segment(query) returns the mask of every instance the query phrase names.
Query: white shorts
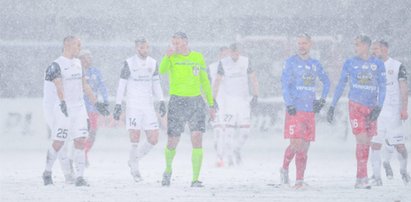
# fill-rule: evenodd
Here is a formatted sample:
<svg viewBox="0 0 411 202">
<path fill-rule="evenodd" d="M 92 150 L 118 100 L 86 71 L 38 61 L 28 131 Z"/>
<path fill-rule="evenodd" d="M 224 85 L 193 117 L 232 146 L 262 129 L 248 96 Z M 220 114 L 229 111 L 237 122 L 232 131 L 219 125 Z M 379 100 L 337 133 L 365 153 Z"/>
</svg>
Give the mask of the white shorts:
<svg viewBox="0 0 411 202">
<path fill-rule="evenodd" d="M 391 145 L 404 144 L 406 135 L 405 134 L 405 129 L 400 118 L 400 111 L 399 106 L 393 106 L 385 105 L 378 119 L 377 131 L 377 135 L 373 137 L 372 142 L 375 143 L 383 144 L 385 142 Z"/>
<path fill-rule="evenodd" d="M 88 116 L 84 105 L 76 107 L 68 107 L 68 118 L 62 113 L 59 104 L 52 106 L 44 106 L 45 118 L 47 124 L 51 130 L 51 138 L 54 140 L 65 141 L 69 139 L 75 139 L 81 137 L 88 137 L 88 127 L 87 122 Z"/>
<path fill-rule="evenodd" d="M 126 128 L 128 129 L 143 130 L 155 130 L 159 129 L 158 119 L 157 118 L 155 110 L 153 105 L 147 105 L 145 106 L 141 106 L 137 107 L 133 106 L 127 106 L 126 111 Z"/>
<path fill-rule="evenodd" d="M 224 103 L 220 110 L 220 114 L 219 117 L 220 121 L 223 125 L 230 126 L 250 125 L 251 123 L 251 113 L 249 101 L 246 99 L 240 99 L 232 97 L 225 97 Z"/>
</svg>

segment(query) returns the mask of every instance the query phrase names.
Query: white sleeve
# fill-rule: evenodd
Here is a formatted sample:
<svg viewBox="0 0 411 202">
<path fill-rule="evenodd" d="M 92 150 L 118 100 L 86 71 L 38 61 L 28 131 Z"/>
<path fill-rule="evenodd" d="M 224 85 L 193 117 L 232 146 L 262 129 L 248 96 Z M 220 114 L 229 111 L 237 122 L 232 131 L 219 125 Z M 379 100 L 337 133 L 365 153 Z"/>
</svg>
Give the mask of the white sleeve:
<svg viewBox="0 0 411 202">
<path fill-rule="evenodd" d="M 121 104 L 124 96 L 125 91 L 127 84 L 127 80 L 123 79 L 120 79 L 119 84 L 117 91 L 116 98 L 116 104 Z"/>
<path fill-rule="evenodd" d="M 164 101 L 164 97 L 162 89 L 159 75 L 157 74 L 152 77 L 153 83 L 153 90 L 154 94 L 160 101 Z"/>
</svg>

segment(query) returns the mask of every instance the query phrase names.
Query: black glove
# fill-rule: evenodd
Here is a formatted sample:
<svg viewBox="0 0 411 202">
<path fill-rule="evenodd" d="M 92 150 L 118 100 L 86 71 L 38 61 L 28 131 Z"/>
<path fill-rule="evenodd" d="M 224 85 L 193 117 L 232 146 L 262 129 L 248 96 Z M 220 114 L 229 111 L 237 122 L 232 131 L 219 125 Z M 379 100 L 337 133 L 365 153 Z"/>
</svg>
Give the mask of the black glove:
<svg viewBox="0 0 411 202">
<path fill-rule="evenodd" d="M 253 96 L 251 101 L 250 102 L 250 106 L 251 108 L 255 108 L 257 106 L 258 100 L 258 96 L 254 95 L 256 96 Z"/>
<path fill-rule="evenodd" d="M 167 111 L 166 108 L 165 102 L 164 101 L 160 101 L 159 112 L 161 117 L 164 117 Z"/>
<path fill-rule="evenodd" d="M 326 100 L 322 98 L 318 100 L 314 100 L 313 105 L 313 109 L 314 113 L 319 113 L 320 111 L 324 106 L 326 101 L 324 101 Z"/>
<path fill-rule="evenodd" d="M 330 123 L 332 123 L 334 119 L 334 114 L 335 108 L 331 106 L 328 111 L 327 114 L 327 121 Z"/>
<path fill-rule="evenodd" d="M 104 116 L 108 116 L 110 113 L 107 108 L 107 105 L 103 103 L 100 102 L 96 102 L 95 106 L 97 110 L 100 114 Z"/>
<path fill-rule="evenodd" d="M 293 116 L 296 115 L 296 109 L 293 105 L 289 105 L 288 107 L 287 105 L 287 110 L 288 114 Z"/>
<path fill-rule="evenodd" d="M 121 104 L 116 104 L 113 112 L 113 117 L 115 120 L 119 120 L 120 119 L 121 111 L 122 113 Z"/>
<path fill-rule="evenodd" d="M 371 112 L 368 118 L 369 121 L 375 121 L 377 120 L 379 115 L 381 111 L 381 107 L 377 106 L 376 106 Z"/>
<path fill-rule="evenodd" d="M 216 100 L 214 99 L 213 103 L 214 103 L 213 107 L 215 111 L 218 111 L 219 110 L 219 106 Z"/>
<path fill-rule="evenodd" d="M 65 101 L 63 101 L 65 100 L 61 101 L 60 106 L 60 108 L 63 114 L 67 117 L 68 117 L 67 107 Z"/>
</svg>

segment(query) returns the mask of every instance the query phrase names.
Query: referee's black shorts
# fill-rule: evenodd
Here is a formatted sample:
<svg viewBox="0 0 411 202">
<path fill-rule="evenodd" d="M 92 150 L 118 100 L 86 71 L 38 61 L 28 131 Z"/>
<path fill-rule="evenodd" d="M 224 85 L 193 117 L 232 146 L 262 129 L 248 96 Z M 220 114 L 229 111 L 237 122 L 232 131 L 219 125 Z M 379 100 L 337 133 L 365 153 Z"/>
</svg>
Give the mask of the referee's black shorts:
<svg viewBox="0 0 411 202">
<path fill-rule="evenodd" d="M 180 136 L 184 132 L 185 124 L 188 123 L 191 132 L 196 131 L 205 132 L 206 106 L 204 101 L 201 96 L 191 97 L 186 97 L 171 95 L 170 100 L 168 106 L 168 117 L 167 121 L 168 128 L 167 132 L 169 136 Z"/>
</svg>

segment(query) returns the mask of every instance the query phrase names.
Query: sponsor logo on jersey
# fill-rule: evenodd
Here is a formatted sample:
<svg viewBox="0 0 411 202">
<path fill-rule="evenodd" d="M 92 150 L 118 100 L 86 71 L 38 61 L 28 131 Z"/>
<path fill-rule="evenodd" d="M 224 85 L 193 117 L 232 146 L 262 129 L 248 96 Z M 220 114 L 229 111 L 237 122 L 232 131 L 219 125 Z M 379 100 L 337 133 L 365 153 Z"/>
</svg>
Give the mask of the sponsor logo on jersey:
<svg viewBox="0 0 411 202">
<path fill-rule="evenodd" d="M 312 74 L 307 73 L 305 74 L 304 74 L 302 78 L 303 78 L 304 84 L 306 86 L 310 86 L 314 85 L 315 81 L 315 76 Z"/>
<path fill-rule="evenodd" d="M 196 66 L 193 66 L 192 71 L 193 71 L 193 75 L 196 76 L 198 76 L 200 71 L 200 67 L 198 65 L 194 65 Z"/>
<path fill-rule="evenodd" d="M 370 66 L 371 70 L 375 71 L 377 69 L 377 65 L 375 64 L 371 64 Z"/>
<path fill-rule="evenodd" d="M 361 85 L 369 84 L 373 78 L 372 74 L 365 72 L 360 72 L 357 76 L 358 83 Z"/>
</svg>

